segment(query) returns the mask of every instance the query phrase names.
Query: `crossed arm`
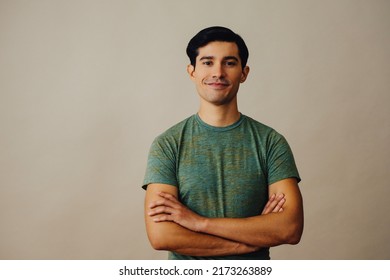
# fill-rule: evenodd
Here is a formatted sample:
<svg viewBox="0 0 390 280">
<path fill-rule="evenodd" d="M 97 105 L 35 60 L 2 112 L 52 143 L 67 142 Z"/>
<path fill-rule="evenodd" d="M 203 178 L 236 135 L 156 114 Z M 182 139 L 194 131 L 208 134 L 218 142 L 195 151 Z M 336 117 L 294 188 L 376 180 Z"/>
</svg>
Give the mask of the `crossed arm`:
<svg viewBox="0 0 390 280">
<path fill-rule="evenodd" d="M 283 244 L 295 244 L 299 242 L 303 228 L 303 211 L 301 195 L 296 180 L 291 178 L 279 181 L 269 186 L 269 193 L 273 194 L 263 211 L 261 215 L 245 218 L 209 218 L 200 216 L 189 209 L 178 201 L 177 187 L 161 184 L 150 184 L 147 189 L 145 200 L 145 219 L 148 236 L 153 247 L 158 250 L 165 250 L 174 251 L 180 254 L 196 256 L 218 256 L 249 253 L 256 251 L 263 247 L 268 247 Z"/>
</svg>

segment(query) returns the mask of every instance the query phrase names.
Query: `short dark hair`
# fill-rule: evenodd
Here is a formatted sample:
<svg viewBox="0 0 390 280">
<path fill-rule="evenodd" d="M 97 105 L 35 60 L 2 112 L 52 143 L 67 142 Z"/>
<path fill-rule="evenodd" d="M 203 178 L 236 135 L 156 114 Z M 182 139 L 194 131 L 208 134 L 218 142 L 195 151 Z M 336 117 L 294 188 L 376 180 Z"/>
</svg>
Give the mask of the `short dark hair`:
<svg viewBox="0 0 390 280">
<path fill-rule="evenodd" d="M 196 62 L 196 58 L 199 53 L 198 49 L 207 45 L 208 43 L 216 41 L 225 42 L 233 42 L 237 45 L 241 62 L 243 68 L 246 66 L 249 54 L 248 49 L 243 39 L 239 35 L 235 33 L 231 30 L 225 27 L 217 26 L 212 26 L 214 27 L 209 27 L 202 30 L 193 37 L 189 42 L 187 47 L 186 52 L 190 60 L 191 65 L 195 66 Z"/>
</svg>

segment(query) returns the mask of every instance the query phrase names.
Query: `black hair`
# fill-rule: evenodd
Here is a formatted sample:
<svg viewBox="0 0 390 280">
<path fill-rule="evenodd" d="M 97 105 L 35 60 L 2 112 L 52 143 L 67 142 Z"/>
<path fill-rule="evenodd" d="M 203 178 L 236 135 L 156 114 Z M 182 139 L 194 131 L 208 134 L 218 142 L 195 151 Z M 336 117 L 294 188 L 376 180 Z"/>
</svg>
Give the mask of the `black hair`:
<svg viewBox="0 0 390 280">
<path fill-rule="evenodd" d="M 190 60 L 191 65 L 195 66 L 196 62 L 196 58 L 199 53 L 198 49 L 206 45 L 211 42 L 217 41 L 224 42 L 233 42 L 237 45 L 241 62 L 243 68 L 246 66 L 249 54 L 248 49 L 243 39 L 239 35 L 235 33 L 231 30 L 225 27 L 217 26 L 212 26 L 214 27 L 209 27 L 202 30 L 193 37 L 189 42 L 187 47 L 186 52 Z"/>
</svg>

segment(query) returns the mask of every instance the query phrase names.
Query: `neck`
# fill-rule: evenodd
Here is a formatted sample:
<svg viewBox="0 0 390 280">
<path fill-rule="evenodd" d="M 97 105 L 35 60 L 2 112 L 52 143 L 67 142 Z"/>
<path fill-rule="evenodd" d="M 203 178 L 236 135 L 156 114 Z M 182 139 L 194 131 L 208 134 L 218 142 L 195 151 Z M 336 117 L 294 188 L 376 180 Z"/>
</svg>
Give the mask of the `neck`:
<svg viewBox="0 0 390 280">
<path fill-rule="evenodd" d="M 218 106 L 210 104 L 201 104 L 200 108 L 198 112 L 199 117 L 206 123 L 212 126 L 219 127 L 225 127 L 230 125 L 238 121 L 240 117 L 240 113 L 238 110 L 237 102 L 225 105 L 220 105 Z"/>
</svg>

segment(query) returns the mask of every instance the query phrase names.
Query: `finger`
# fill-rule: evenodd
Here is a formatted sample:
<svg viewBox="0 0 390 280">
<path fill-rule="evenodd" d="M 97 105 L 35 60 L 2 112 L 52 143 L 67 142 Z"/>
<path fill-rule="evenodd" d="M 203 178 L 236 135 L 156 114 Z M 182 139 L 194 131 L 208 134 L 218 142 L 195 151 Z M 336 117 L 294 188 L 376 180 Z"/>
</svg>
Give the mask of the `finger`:
<svg viewBox="0 0 390 280">
<path fill-rule="evenodd" d="M 269 207 L 271 208 L 270 211 L 273 212 L 278 212 L 280 208 L 284 205 L 285 202 L 284 195 L 282 192 L 281 194 L 277 195 L 274 201 L 273 200 L 273 204 Z"/>
<path fill-rule="evenodd" d="M 285 202 L 285 199 L 284 198 L 280 200 L 274 208 L 272 212 L 276 213 L 279 212 L 280 209 L 284 209 L 282 208 Z"/>
<path fill-rule="evenodd" d="M 269 209 L 271 204 L 274 200 L 275 198 L 275 194 L 272 194 L 269 199 L 264 208 L 262 212 L 262 214 L 266 214 L 269 213 Z"/>
<path fill-rule="evenodd" d="M 168 193 L 162 192 L 161 191 L 158 195 L 172 201 L 178 202 L 177 198 L 173 195 Z"/>
<path fill-rule="evenodd" d="M 169 207 L 164 206 L 160 206 L 158 207 L 151 209 L 153 210 L 148 211 L 148 215 L 151 216 L 155 216 L 161 214 L 167 214 L 172 215 L 174 213 L 174 209 L 173 209 Z"/>
<path fill-rule="evenodd" d="M 284 195 L 282 192 L 281 194 L 277 195 L 277 197 L 274 193 L 270 198 L 267 204 L 262 213 L 263 214 L 267 214 L 273 212 L 278 212 L 283 206 L 285 202 Z"/>
<path fill-rule="evenodd" d="M 149 206 L 150 210 L 151 209 L 161 206 L 164 206 L 173 208 L 177 207 L 177 203 L 174 202 L 170 200 L 166 199 L 159 199 L 161 200 L 152 201 Z"/>
<path fill-rule="evenodd" d="M 265 210 L 264 213 L 265 214 L 267 214 L 273 212 L 275 208 L 279 202 L 281 198 L 280 195 L 276 196 L 276 194 L 273 194 L 269 201 L 268 205 Z"/>
<path fill-rule="evenodd" d="M 157 222 L 155 223 L 162 222 L 173 221 L 173 219 L 171 215 L 163 215 L 153 218 L 153 222 Z"/>
</svg>

